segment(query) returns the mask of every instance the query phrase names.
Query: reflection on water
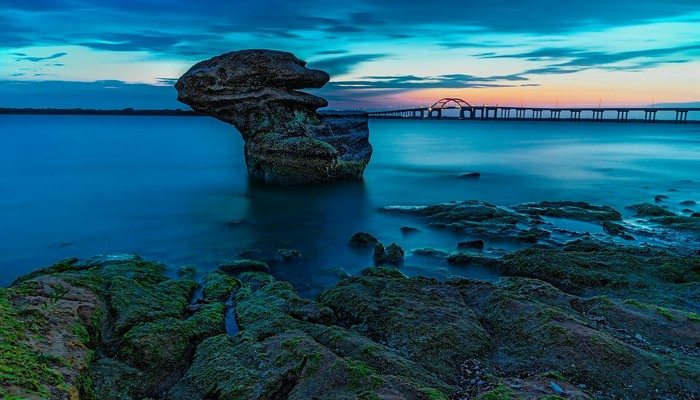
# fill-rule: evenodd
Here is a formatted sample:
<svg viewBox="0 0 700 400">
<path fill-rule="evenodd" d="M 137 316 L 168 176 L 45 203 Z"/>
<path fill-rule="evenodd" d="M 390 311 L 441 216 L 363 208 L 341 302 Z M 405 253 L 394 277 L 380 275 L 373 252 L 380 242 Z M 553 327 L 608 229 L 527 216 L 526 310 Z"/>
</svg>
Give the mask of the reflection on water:
<svg viewBox="0 0 700 400">
<path fill-rule="evenodd" d="M 468 121 L 371 121 L 371 138 L 375 151 L 363 181 L 295 187 L 269 187 L 247 181 L 240 137 L 232 127 L 208 118 L 40 116 L 0 116 L 0 273 L 0 285 L 6 285 L 18 275 L 69 256 L 84 257 L 99 253 L 131 252 L 175 266 L 195 264 L 208 271 L 227 259 L 242 255 L 269 260 L 275 276 L 293 282 L 303 295 L 312 295 L 347 274 L 353 274 L 372 264 L 372 249 L 357 250 L 346 245 L 350 237 L 359 230 L 372 233 L 386 245 L 396 242 L 408 251 L 404 273 L 444 278 L 454 274 L 481 279 L 495 279 L 492 270 L 449 268 L 443 260 L 411 254 L 412 249 L 430 247 L 455 252 L 457 242 L 471 237 L 448 231 L 431 229 L 423 220 L 376 211 L 382 206 L 428 204 L 456 200 L 479 199 L 505 206 L 528 201 L 555 200 L 578 200 L 610 205 L 628 215 L 623 206 L 653 199 L 658 193 L 669 196 L 663 203 L 675 212 L 694 210 L 697 206 L 679 206 L 682 200 L 700 201 L 700 186 L 697 173 L 700 168 L 700 134 L 695 126 L 625 124 L 523 123 Z M 302 257 L 286 262 L 274 258 L 279 248 L 300 250 Z M 512 250 L 513 244 L 490 241 L 486 248 Z M 481 172 L 479 179 L 461 178 L 462 173 Z M 404 225 L 419 229 L 410 235 L 401 231 Z"/>
</svg>

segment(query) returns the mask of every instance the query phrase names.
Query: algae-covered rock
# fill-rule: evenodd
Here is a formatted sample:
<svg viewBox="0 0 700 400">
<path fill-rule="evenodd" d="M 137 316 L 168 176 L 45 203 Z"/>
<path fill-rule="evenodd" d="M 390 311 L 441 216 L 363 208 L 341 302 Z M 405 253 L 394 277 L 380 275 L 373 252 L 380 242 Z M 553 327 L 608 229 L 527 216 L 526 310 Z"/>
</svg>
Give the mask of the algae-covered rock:
<svg viewBox="0 0 700 400">
<path fill-rule="evenodd" d="M 244 151 L 248 174 L 253 178 L 269 182 L 289 184 L 359 178 L 370 160 L 372 148 L 368 140 L 368 115 L 363 112 L 331 112 L 317 115 L 316 110 L 328 104 L 326 100 L 297 90 L 305 88 L 320 88 L 331 78 L 323 71 L 306 68 L 306 63 L 290 53 L 270 50 L 241 50 L 227 53 L 196 64 L 179 79 L 175 86 L 178 92 L 178 100 L 189 105 L 196 111 L 207 114 L 235 126 L 245 141 Z"/>
<path fill-rule="evenodd" d="M 640 316 L 635 320 L 630 319 L 623 305 L 605 298 L 597 300 L 599 308 L 587 306 L 591 302 L 564 293 L 542 281 L 523 278 L 504 278 L 495 285 L 466 280 L 455 281 L 450 284 L 459 289 L 466 304 L 473 309 L 494 339 L 496 351 L 491 361 L 504 376 L 520 376 L 555 370 L 569 382 L 603 392 L 616 399 L 662 398 L 667 394 L 679 392 L 691 397 L 699 391 L 700 362 L 693 356 L 685 353 L 682 345 L 693 338 L 683 337 L 680 341 L 670 336 L 665 344 L 673 347 L 641 346 L 624 334 L 629 329 L 644 325 L 663 329 L 657 320 Z M 678 332 L 691 332 L 690 321 L 686 321 L 685 328 L 676 327 Z M 619 317 L 620 321 L 607 319 L 605 315 Z M 600 309 L 610 310 L 601 315 Z M 700 333 L 694 333 L 695 338 L 700 338 Z"/>
<path fill-rule="evenodd" d="M 300 299 L 290 285 L 260 273 L 247 273 L 240 276 L 244 285 L 236 294 L 236 317 L 242 332 L 232 338 L 223 334 L 204 340 L 197 348 L 192 365 L 184 376 L 168 393 L 168 399 L 235 399 L 283 398 L 292 399 L 329 398 L 345 399 L 368 398 L 390 398 L 425 399 L 428 392 L 445 396 L 437 387 L 451 392 L 451 388 L 417 365 L 395 354 L 389 349 L 364 337 L 334 325 L 335 317 L 330 308 L 311 301 Z"/>
<path fill-rule="evenodd" d="M 213 301 L 226 301 L 240 285 L 240 281 L 239 280 L 220 271 L 215 271 L 208 274 L 204 277 L 204 284 L 203 295 L 206 300 Z"/>
<path fill-rule="evenodd" d="M 558 218 L 563 218 L 587 222 L 621 221 L 622 217 L 620 213 L 611 207 L 595 205 L 583 202 L 565 201 L 544 201 L 537 203 L 526 203 L 513 206 L 511 208 L 516 211 L 524 214 L 537 215 Z"/>
<path fill-rule="evenodd" d="M 446 382 L 456 384 L 459 367 L 465 359 L 483 357 L 489 349 L 490 339 L 473 312 L 462 303 L 458 291 L 437 281 L 421 278 L 401 279 L 372 276 L 362 276 L 344 280 L 335 287 L 323 292 L 319 297 L 320 301 L 334 310 L 341 324 L 395 350 L 398 354 L 419 364 Z"/>
<path fill-rule="evenodd" d="M 649 203 L 640 203 L 642 204 L 637 204 L 626 207 L 627 208 L 635 211 L 637 216 L 644 217 L 674 216 L 674 213 L 666 209 L 656 205 Z"/>
<path fill-rule="evenodd" d="M 100 314 L 104 312 L 97 294 L 86 288 L 74 285 L 57 276 L 49 275 L 36 275 L 8 289 L 0 288 L 0 397 L 4 399 L 96 399 L 92 379 L 92 367 L 94 360 L 94 351 L 90 347 L 92 340 L 91 333 L 95 333 L 95 325 L 99 324 Z"/>
<path fill-rule="evenodd" d="M 500 271 L 508 275 L 536 278 L 550 283 L 561 289 L 573 294 L 591 293 L 606 294 L 621 297 L 630 295 L 639 300 L 695 311 L 700 303 L 700 257 L 696 256 L 673 254 L 660 249 L 618 245 L 589 240 L 579 240 L 570 243 L 559 249 L 548 249 L 530 248 L 508 254 L 501 259 Z"/>
<path fill-rule="evenodd" d="M 516 213 L 483 201 L 472 200 L 468 201 L 457 201 L 426 206 L 390 206 L 379 209 L 386 212 L 410 214 L 427 218 L 433 226 L 446 228 L 485 238 L 492 238 L 501 240 L 506 239 L 521 241 L 521 228 L 517 225 L 529 223 L 531 219 L 527 216 Z"/>
<path fill-rule="evenodd" d="M 493 267 L 513 276 L 492 283 L 465 279 L 444 282 L 423 278 L 408 278 L 393 268 L 371 267 L 323 292 L 316 301 L 299 297 L 293 286 L 262 272 L 243 272 L 236 279 L 218 270 L 204 276 L 203 297 L 197 300 L 197 308 L 187 307 L 197 286 L 190 273 L 168 279 L 163 264 L 134 258 L 92 259 L 87 266 L 77 267 L 79 260 L 67 260 L 0 291 L 0 362 L 0 383 L 2 397 L 76 399 L 170 399 L 217 400 L 240 399 L 377 399 L 404 399 L 493 398 L 499 396 L 530 398 L 547 392 L 586 400 L 590 392 L 617 399 L 697 398 L 700 394 L 700 363 L 697 356 L 700 292 L 700 257 L 676 255 L 657 248 L 616 245 L 583 239 L 557 249 L 533 249 L 517 251 L 495 262 Z M 240 332 L 224 334 L 225 310 L 233 311 Z"/>
</svg>

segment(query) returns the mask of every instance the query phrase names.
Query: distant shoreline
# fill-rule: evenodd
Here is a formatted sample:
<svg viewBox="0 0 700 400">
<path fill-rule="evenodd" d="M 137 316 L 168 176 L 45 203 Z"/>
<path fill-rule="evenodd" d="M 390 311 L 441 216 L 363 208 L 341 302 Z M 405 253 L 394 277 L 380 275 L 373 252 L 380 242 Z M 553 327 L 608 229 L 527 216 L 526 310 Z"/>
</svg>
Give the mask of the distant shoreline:
<svg viewBox="0 0 700 400">
<path fill-rule="evenodd" d="M 146 109 L 142 110 L 129 108 L 114 110 L 88 109 L 79 108 L 69 109 L 47 108 L 0 108 L 0 115 L 88 115 L 111 116 L 203 116 L 204 115 L 191 110 L 171 109 Z"/>
</svg>

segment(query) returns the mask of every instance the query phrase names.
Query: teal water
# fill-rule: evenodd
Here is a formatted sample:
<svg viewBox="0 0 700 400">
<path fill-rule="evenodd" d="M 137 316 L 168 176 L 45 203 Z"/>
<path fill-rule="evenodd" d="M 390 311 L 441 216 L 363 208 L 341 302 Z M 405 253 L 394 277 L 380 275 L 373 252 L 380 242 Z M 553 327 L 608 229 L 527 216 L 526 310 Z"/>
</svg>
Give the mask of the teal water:
<svg viewBox="0 0 700 400">
<path fill-rule="evenodd" d="M 258 249 L 262 257 L 272 257 L 279 248 L 299 249 L 303 257 L 290 263 L 272 262 L 273 274 L 293 282 L 302 293 L 313 293 L 336 282 L 339 268 L 352 274 L 372 264 L 371 252 L 349 249 L 346 241 L 357 231 L 369 231 L 386 244 L 396 242 L 408 250 L 424 246 L 455 251 L 457 242 L 469 237 L 431 229 L 421 220 L 376 211 L 380 207 L 390 205 L 416 205 L 458 200 L 479 199 L 505 206 L 528 201 L 577 200 L 610 205 L 625 213 L 624 206 L 654 199 L 659 194 L 670 196 L 663 203 L 675 212 L 700 211 L 698 206 L 680 206 L 680 201 L 700 199 L 700 125 L 463 121 L 370 121 L 374 154 L 363 181 L 288 188 L 265 187 L 248 183 L 242 152 L 243 142 L 234 128 L 210 118 L 70 116 L 0 116 L 0 285 L 6 285 L 22 274 L 69 256 L 83 257 L 103 253 L 127 252 L 162 261 L 173 267 L 194 263 L 205 271 L 247 249 Z M 402 270 L 408 274 L 441 277 L 464 275 L 482 279 L 494 279 L 493 271 L 452 269 L 440 261 L 409 255 Z M 460 173 L 481 172 L 480 180 L 459 178 Z M 421 231 L 406 235 L 399 229 L 407 224 Z M 486 243 L 492 247 L 508 248 L 508 243 Z"/>
</svg>

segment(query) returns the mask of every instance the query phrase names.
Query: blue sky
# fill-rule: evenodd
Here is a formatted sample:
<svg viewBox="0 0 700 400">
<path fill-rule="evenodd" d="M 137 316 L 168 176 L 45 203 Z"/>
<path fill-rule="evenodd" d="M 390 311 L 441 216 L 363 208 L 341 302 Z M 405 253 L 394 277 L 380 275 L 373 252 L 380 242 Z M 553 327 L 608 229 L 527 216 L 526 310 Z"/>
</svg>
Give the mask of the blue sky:
<svg viewBox="0 0 700 400">
<path fill-rule="evenodd" d="M 700 103 L 700 10 L 697 0 L 648 1 L 644 0 L 555 2 L 549 1 L 428 2 L 424 0 L 331 2 L 314 0 L 249 2 L 242 1 L 66 0 L 1 0 L 0 9 L 0 107 L 187 108 L 178 102 L 171 83 L 196 62 L 228 51 L 250 48 L 268 48 L 288 51 L 331 74 L 331 83 L 317 93 L 329 99 L 332 107 L 381 108 L 427 105 L 441 97 L 461 97 L 474 104 L 545 105 L 645 105 L 651 103 Z"/>
</svg>

